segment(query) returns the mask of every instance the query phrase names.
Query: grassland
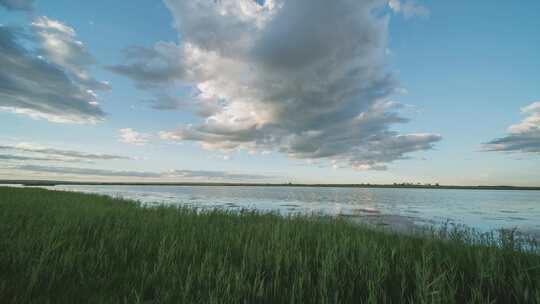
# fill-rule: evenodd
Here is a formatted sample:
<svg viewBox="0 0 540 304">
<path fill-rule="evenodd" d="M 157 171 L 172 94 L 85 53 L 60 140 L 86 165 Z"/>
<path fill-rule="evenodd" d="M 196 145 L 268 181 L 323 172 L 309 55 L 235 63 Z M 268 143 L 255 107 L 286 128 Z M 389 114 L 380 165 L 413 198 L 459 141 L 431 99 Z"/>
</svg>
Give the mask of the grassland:
<svg viewBox="0 0 540 304">
<path fill-rule="evenodd" d="M 540 303 L 540 247 L 532 241 L 520 241 L 511 233 L 481 235 L 466 230 L 444 230 L 427 233 L 421 237 L 395 234 L 355 225 L 341 219 L 304 217 L 283 218 L 277 215 L 248 212 L 204 211 L 170 208 L 142 208 L 138 203 L 94 195 L 27 188 L 23 189 L 0 187 L 0 303 L 405 303 Z"/>
</svg>

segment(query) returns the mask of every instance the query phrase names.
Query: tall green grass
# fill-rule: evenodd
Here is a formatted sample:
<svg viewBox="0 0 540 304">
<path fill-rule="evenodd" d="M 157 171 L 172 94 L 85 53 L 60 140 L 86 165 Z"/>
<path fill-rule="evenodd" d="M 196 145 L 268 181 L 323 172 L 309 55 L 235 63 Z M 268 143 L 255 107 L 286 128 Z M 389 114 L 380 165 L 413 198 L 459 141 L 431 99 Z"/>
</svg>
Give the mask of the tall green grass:
<svg viewBox="0 0 540 304">
<path fill-rule="evenodd" d="M 437 232 L 419 237 L 394 234 L 352 224 L 340 219 L 306 217 L 283 218 L 277 215 L 249 212 L 203 211 L 169 208 L 142 208 L 137 203 L 103 196 L 36 189 L 0 188 L 0 303 L 414 303 L 540 303 L 540 251 L 534 243 L 522 243 L 511 234 L 497 235 L 481 235 L 463 230 Z"/>
</svg>

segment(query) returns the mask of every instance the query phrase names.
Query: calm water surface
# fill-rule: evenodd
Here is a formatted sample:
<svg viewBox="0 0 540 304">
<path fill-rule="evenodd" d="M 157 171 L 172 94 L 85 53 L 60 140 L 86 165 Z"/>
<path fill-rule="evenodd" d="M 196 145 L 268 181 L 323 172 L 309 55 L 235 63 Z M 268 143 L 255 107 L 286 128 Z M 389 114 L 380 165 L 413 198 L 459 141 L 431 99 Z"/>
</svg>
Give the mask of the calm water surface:
<svg viewBox="0 0 540 304">
<path fill-rule="evenodd" d="M 285 215 L 293 213 L 333 215 L 356 217 L 389 216 L 402 217 L 412 221 L 418 225 L 436 225 L 447 222 L 465 225 L 483 231 L 504 228 L 517 228 L 524 231 L 540 231 L 540 191 L 469 190 L 423 189 L 344 188 L 322 188 L 310 187 L 304 188 L 282 187 L 216 187 L 194 186 L 56 186 L 47 188 L 53 189 L 96 193 L 139 200 L 149 204 L 155 203 L 188 206 L 200 208 L 253 209 L 263 211 L 274 211 Z"/>
</svg>

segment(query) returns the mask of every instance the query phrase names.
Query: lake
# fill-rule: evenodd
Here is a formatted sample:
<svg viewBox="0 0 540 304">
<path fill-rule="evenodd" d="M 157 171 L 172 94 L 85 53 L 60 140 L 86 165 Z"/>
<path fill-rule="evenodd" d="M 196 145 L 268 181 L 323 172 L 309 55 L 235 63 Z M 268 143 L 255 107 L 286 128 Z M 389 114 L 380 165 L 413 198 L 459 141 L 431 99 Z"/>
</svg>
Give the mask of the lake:
<svg viewBox="0 0 540 304">
<path fill-rule="evenodd" d="M 252 209 L 267 212 L 277 212 L 284 215 L 295 214 L 316 214 L 347 217 L 368 220 L 376 219 L 377 224 L 388 225 L 437 225 L 448 223 L 463 225 L 482 231 L 487 231 L 503 228 L 513 228 L 538 234 L 540 230 L 540 191 L 512 190 L 475 190 L 421 189 L 364 188 L 272 187 L 180 186 L 96 186 L 63 185 L 44 188 L 95 193 L 138 200 L 147 204 L 162 204 L 188 206 L 198 208 L 222 208 L 235 210 Z"/>
</svg>

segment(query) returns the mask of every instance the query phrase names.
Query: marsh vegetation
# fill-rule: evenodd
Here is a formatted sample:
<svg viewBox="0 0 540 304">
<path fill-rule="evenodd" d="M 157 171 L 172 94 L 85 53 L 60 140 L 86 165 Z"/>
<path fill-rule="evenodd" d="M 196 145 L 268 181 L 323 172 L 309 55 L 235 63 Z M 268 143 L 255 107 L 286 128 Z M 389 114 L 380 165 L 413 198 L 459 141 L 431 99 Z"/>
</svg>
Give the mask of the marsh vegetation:
<svg viewBox="0 0 540 304">
<path fill-rule="evenodd" d="M 435 230 L 416 236 L 398 234 L 352 224 L 344 219 L 328 217 L 293 216 L 285 217 L 248 211 L 200 210 L 189 208 L 159 207 L 145 208 L 136 202 L 97 195 L 28 188 L 24 189 L 0 187 L 0 298 L 3 303 L 307 303 L 439 303 L 540 303 L 540 247 L 534 241 L 518 238 L 513 232 L 481 234 L 462 229 Z"/>
</svg>

